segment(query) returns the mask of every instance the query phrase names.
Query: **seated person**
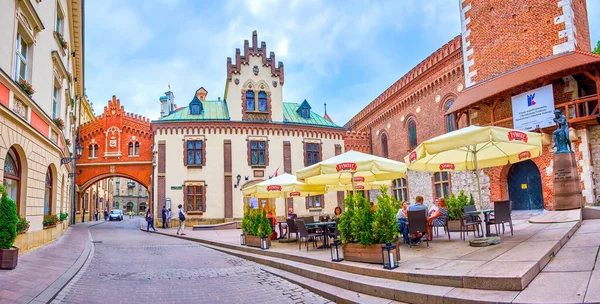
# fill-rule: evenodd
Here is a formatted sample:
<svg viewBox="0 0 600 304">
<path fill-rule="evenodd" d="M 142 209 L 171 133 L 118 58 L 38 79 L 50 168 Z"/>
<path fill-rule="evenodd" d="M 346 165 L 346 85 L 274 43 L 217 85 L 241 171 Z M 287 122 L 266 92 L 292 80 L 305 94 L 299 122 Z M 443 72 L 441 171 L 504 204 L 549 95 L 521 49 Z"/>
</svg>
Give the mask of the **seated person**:
<svg viewBox="0 0 600 304">
<path fill-rule="evenodd" d="M 435 203 L 438 208 L 435 212 L 428 217 L 428 223 L 427 228 L 428 240 L 431 241 L 432 237 L 430 231 L 432 226 L 438 226 L 438 227 L 446 225 L 447 218 L 449 211 L 444 198 L 438 198 Z"/>
<path fill-rule="evenodd" d="M 342 212 L 342 211 L 341 207 L 337 206 L 334 211 L 334 216 L 333 214 L 332 220 L 337 222 L 341 216 Z"/>
<path fill-rule="evenodd" d="M 293 208 L 288 208 L 288 214 L 287 219 L 291 219 L 294 220 L 297 218 L 297 214 L 294 213 Z M 286 222 L 282 222 L 281 225 L 282 228 L 285 229 L 285 232 L 282 237 L 285 237 L 287 234 L 288 233 L 287 224 Z"/>
<path fill-rule="evenodd" d="M 267 213 L 267 217 L 268 219 L 272 219 L 272 226 L 273 230 L 271 236 L 269 237 L 273 240 L 277 239 L 277 234 L 276 229 L 274 229 L 277 224 L 277 220 L 275 216 L 273 215 L 271 211 L 270 211 L 268 212 Z"/>
<path fill-rule="evenodd" d="M 398 231 L 401 231 L 403 235 L 404 240 L 405 244 L 409 242 L 408 230 L 407 219 L 407 213 L 409 204 L 407 202 L 403 202 L 396 215 L 398 227 Z"/>
<path fill-rule="evenodd" d="M 437 213 L 439 210 L 438 203 L 437 205 L 437 200 L 435 200 L 433 205 L 429 208 L 428 213 L 428 217 L 432 216 L 432 215 Z"/>
<path fill-rule="evenodd" d="M 427 207 L 423 204 L 425 199 L 421 196 L 417 196 L 415 200 L 415 204 L 410 205 L 407 210 L 407 211 L 417 211 L 422 210 L 425 212 L 427 211 Z M 420 240 L 423 235 L 423 231 L 416 231 L 410 233 L 410 240 L 413 244 L 417 244 L 421 241 Z M 408 212 L 406 213 L 408 216 Z"/>
</svg>

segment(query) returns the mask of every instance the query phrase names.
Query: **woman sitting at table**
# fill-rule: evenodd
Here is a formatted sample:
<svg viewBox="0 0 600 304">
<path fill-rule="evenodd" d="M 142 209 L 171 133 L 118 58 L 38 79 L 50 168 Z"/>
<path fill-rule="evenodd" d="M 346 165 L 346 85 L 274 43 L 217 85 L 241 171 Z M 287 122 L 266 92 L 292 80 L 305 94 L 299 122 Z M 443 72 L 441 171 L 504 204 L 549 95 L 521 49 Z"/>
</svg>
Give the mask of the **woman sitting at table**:
<svg viewBox="0 0 600 304">
<path fill-rule="evenodd" d="M 341 207 L 337 206 L 334 210 L 334 214 L 332 218 L 332 220 L 337 222 L 341 216 L 342 212 L 342 211 Z"/>
<path fill-rule="evenodd" d="M 408 223 L 407 217 L 408 207 L 409 204 L 407 202 L 403 202 L 396 215 L 398 227 L 398 231 L 401 231 L 403 235 L 404 241 L 406 243 L 410 242 L 409 241 L 408 227 L 407 223 Z"/>
<path fill-rule="evenodd" d="M 428 240 L 430 241 L 432 240 L 431 229 L 432 226 L 438 226 L 438 227 L 446 225 L 447 218 L 449 211 L 444 198 L 438 198 L 435 203 L 437 207 L 437 211 L 433 212 L 428 218 L 427 233 Z"/>
</svg>

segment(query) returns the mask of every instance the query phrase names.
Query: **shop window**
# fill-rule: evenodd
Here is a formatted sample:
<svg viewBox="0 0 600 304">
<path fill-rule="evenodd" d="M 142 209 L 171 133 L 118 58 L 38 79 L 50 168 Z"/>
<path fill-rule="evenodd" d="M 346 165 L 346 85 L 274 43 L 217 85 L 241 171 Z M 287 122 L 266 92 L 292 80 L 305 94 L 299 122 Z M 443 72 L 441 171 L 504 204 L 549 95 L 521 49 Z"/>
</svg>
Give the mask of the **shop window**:
<svg viewBox="0 0 600 304">
<path fill-rule="evenodd" d="M 48 167 L 46 175 L 45 183 L 44 202 L 44 215 L 48 215 L 52 214 L 52 199 L 53 181 L 51 171 L 52 170 Z"/>
<path fill-rule="evenodd" d="M 13 200 L 17 205 L 17 211 L 20 212 L 20 199 L 21 173 L 22 175 L 20 160 L 14 148 L 10 148 L 5 158 L 4 164 L 4 168 L 3 185 L 4 186 L 9 198 Z"/>
</svg>

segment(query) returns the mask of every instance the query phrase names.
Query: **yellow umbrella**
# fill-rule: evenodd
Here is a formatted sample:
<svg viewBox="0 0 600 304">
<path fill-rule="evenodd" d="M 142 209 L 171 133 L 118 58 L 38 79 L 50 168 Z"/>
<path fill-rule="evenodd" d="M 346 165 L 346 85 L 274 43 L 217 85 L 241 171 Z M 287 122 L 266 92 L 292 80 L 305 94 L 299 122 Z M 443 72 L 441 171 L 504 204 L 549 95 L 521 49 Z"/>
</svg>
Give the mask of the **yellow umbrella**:
<svg viewBox="0 0 600 304">
<path fill-rule="evenodd" d="M 388 187 L 388 189 L 391 184 L 391 181 L 379 181 L 381 182 L 361 183 L 357 183 L 354 185 L 354 189 L 352 189 L 352 185 L 347 185 L 349 184 L 343 185 L 328 185 L 324 188 L 327 192 L 338 191 L 367 190 L 379 189 L 384 186 Z"/>
<path fill-rule="evenodd" d="M 358 183 L 370 183 L 380 181 L 388 181 L 404 177 L 406 175 L 407 167 L 404 163 L 376 156 L 354 151 L 349 151 L 300 170 L 296 172 L 296 176 L 301 180 L 308 184 L 329 185 L 352 185 Z"/>
<path fill-rule="evenodd" d="M 410 170 L 429 172 L 435 172 L 465 170 L 475 170 L 479 196 L 479 209 L 482 210 L 482 198 L 479 180 L 479 169 L 506 165 L 541 156 L 543 135 L 539 133 L 528 132 L 492 126 L 483 127 L 477 126 L 470 126 L 428 140 L 423 142 L 405 158 Z"/>
<path fill-rule="evenodd" d="M 324 185 L 309 185 L 301 182 L 293 175 L 286 173 L 243 189 L 242 192 L 245 197 L 266 198 L 285 198 L 302 197 L 320 195 L 326 193 Z M 286 207 L 286 213 L 288 208 L 286 199 L 285 203 Z"/>
</svg>

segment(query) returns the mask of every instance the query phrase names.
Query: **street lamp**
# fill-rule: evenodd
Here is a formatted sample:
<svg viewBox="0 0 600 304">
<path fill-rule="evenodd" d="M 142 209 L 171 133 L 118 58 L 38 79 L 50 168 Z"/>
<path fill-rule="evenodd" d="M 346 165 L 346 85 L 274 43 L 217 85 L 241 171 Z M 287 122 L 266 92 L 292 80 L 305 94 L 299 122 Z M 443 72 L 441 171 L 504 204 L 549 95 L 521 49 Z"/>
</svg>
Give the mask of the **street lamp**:
<svg viewBox="0 0 600 304">
<path fill-rule="evenodd" d="M 72 173 L 69 173 L 69 175 L 72 179 L 72 185 L 73 189 L 72 196 L 72 208 L 71 213 L 72 211 L 71 220 L 74 225 L 76 221 L 75 218 L 76 208 L 75 204 L 76 196 L 76 173 L 75 169 L 76 165 L 76 160 L 81 157 L 83 151 L 83 147 L 78 143 L 75 148 L 75 156 L 73 157 L 61 158 L 61 165 L 65 165 L 72 162 Z"/>
<path fill-rule="evenodd" d="M 82 154 L 83 148 L 79 143 L 75 148 L 75 157 L 70 157 L 62 158 L 61 161 L 61 165 L 65 165 L 75 160 L 80 158 Z"/>
</svg>

